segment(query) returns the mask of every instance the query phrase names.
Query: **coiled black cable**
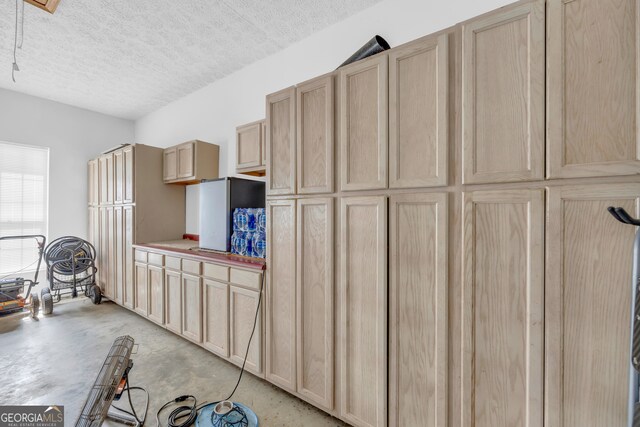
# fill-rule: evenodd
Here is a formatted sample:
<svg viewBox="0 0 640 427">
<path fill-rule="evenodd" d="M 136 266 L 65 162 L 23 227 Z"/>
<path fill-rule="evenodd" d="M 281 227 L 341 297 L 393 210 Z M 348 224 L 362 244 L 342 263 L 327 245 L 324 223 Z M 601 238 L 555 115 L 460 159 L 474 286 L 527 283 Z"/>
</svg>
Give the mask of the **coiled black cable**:
<svg viewBox="0 0 640 427">
<path fill-rule="evenodd" d="M 162 410 L 163 410 L 168 406 L 174 403 L 179 403 L 187 400 L 191 400 L 193 401 L 192 405 L 181 405 L 171 411 L 168 417 L 168 427 L 187 427 L 192 425 L 195 421 L 197 417 L 197 399 L 192 395 L 182 395 L 166 403 L 157 411 L 156 418 L 157 426 L 160 426 L 159 416 Z"/>
</svg>

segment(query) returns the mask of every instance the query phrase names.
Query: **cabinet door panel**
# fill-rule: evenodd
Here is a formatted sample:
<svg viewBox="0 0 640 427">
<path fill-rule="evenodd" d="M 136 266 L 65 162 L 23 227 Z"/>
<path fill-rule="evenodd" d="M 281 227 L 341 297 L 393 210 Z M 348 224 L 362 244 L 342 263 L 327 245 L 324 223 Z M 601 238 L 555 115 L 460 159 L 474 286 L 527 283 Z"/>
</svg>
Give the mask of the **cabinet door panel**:
<svg viewBox="0 0 640 427">
<path fill-rule="evenodd" d="M 621 206 L 634 216 L 640 216 L 640 184 L 615 184 L 584 187 L 559 187 L 549 189 L 547 244 L 546 295 L 545 313 L 546 331 L 546 392 L 545 425 L 557 427 L 584 426 L 627 426 L 627 413 L 631 288 L 630 283 L 632 252 L 635 228 L 618 222 L 605 210 L 609 206 Z"/>
<path fill-rule="evenodd" d="M 300 199 L 297 206 L 297 323 L 297 391 L 314 402 L 328 409 L 333 409 L 334 367 L 334 286 L 333 256 L 334 252 L 334 203 L 332 198 Z"/>
<path fill-rule="evenodd" d="M 114 208 L 114 228 L 113 232 L 114 246 L 114 259 L 112 263 L 114 271 L 114 301 L 118 304 L 122 305 L 123 301 L 125 281 L 124 270 L 124 223 L 123 208 L 119 206 Z"/>
<path fill-rule="evenodd" d="M 202 283 L 200 277 L 182 273 L 182 335 L 191 340 L 198 343 L 202 342 Z"/>
<path fill-rule="evenodd" d="M 267 96 L 266 104 L 267 118 L 267 195 L 284 195 L 295 194 L 296 188 L 296 169 L 295 116 L 296 112 L 295 105 L 295 88 L 291 87 L 277 93 Z"/>
<path fill-rule="evenodd" d="M 542 179 L 544 175 L 545 35 L 545 1 L 535 0 L 531 2 L 500 10 L 496 13 L 463 24 L 463 89 L 462 112 L 463 134 L 463 183 L 520 181 Z"/>
<path fill-rule="evenodd" d="M 124 246 L 123 253 L 123 273 L 124 277 L 123 292 L 123 306 L 130 308 L 134 308 L 134 289 L 133 246 L 134 208 L 131 206 L 125 206 L 123 209 L 123 242 Z"/>
<path fill-rule="evenodd" d="M 447 427 L 447 356 L 448 290 L 447 257 L 448 214 L 446 194 L 409 194 L 390 197 L 390 328 L 390 349 L 389 426 Z"/>
<path fill-rule="evenodd" d="M 237 156 L 236 167 L 238 169 L 258 167 L 261 163 L 261 123 L 257 122 L 236 128 L 236 154 Z"/>
<path fill-rule="evenodd" d="M 333 75 L 328 75 L 297 86 L 296 90 L 297 122 L 297 148 L 298 194 L 331 193 L 333 189 L 334 126 L 334 100 Z"/>
<path fill-rule="evenodd" d="M 382 189 L 387 187 L 388 120 L 388 80 L 388 56 L 382 55 L 378 57 L 357 62 L 341 69 L 339 76 L 340 80 L 340 184 L 343 191 L 351 190 Z"/>
<path fill-rule="evenodd" d="M 133 172 L 134 164 L 134 150 L 133 146 L 129 146 L 123 149 L 124 163 L 124 188 L 123 203 L 134 203 L 134 170 Z"/>
<path fill-rule="evenodd" d="M 99 240 L 98 238 L 99 246 L 95 249 L 98 251 L 97 256 L 98 266 L 97 264 L 98 272 L 98 283 L 101 288 L 103 293 L 105 293 L 107 288 L 109 256 L 109 252 L 108 241 L 109 243 L 108 235 L 110 230 L 108 226 L 108 216 L 107 212 L 108 208 L 102 207 L 98 209 L 99 231 Z"/>
<path fill-rule="evenodd" d="M 163 157 L 163 180 L 168 181 L 177 179 L 177 152 L 176 147 L 164 150 Z"/>
<path fill-rule="evenodd" d="M 164 324 L 164 277 L 163 268 L 158 266 L 148 265 L 148 318 L 159 324 Z"/>
<path fill-rule="evenodd" d="M 106 203 L 110 204 L 114 203 L 115 196 L 114 198 L 115 183 L 113 154 L 105 155 L 106 182 Z"/>
<path fill-rule="evenodd" d="M 437 186 L 447 185 L 448 119 L 448 76 L 449 72 L 448 59 L 448 35 L 444 34 L 437 37 L 426 38 L 389 53 L 389 181 L 390 188 Z"/>
<path fill-rule="evenodd" d="M 106 219 L 106 227 L 104 237 L 105 235 L 107 253 L 106 258 L 106 266 L 107 273 L 104 291 L 103 293 L 110 299 L 116 300 L 116 271 L 116 265 L 118 262 L 116 258 L 116 236 L 114 216 L 114 207 L 109 207 L 105 209 Z"/>
<path fill-rule="evenodd" d="M 148 279 L 147 266 L 146 264 L 135 262 L 135 290 L 134 307 L 135 311 L 146 317 L 148 312 Z"/>
<path fill-rule="evenodd" d="M 267 247 L 269 283 L 266 289 L 266 298 L 268 305 L 266 320 L 266 378 L 291 391 L 296 389 L 296 272 L 295 200 L 268 202 L 267 222 L 267 238 L 270 243 Z"/>
<path fill-rule="evenodd" d="M 544 199 L 543 190 L 507 190 L 492 192 L 471 192 L 464 195 L 464 216 L 462 313 L 462 425 L 479 427 L 542 426 L 543 358 L 543 285 Z"/>
<path fill-rule="evenodd" d="M 192 142 L 184 144 L 177 147 L 177 178 L 188 178 L 194 175 L 195 153 L 195 144 Z"/>
<path fill-rule="evenodd" d="M 124 183 L 125 179 L 124 164 L 124 154 L 122 150 L 118 150 L 113 153 L 114 171 L 114 203 L 122 203 L 124 199 Z"/>
<path fill-rule="evenodd" d="M 386 426 L 387 409 L 387 205 L 385 196 L 341 198 L 341 206 L 339 290 L 340 317 L 339 333 L 341 350 L 340 359 L 340 414 L 351 423 L 358 426 Z"/>
<path fill-rule="evenodd" d="M 203 343 L 204 347 L 223 357 L 229 357 L 229 285 L 227 284 L 205 279 L 204 282 L 204 305 L 203 314 L 204 334 Z"/>
<path fill-rule="evenodd" d="M 166 328 L 178 334 L 182 334 L 182 302 L 181 279 L 181 275 L 179 271 L 165 270 L 164 274 L 165 290 L 165 322 Z"/>
<path fill-rule="evenodd" d="M 109 177 L 112 176 L 108 171 L 110 164 L 108 161 L 108 156 L 102 156 L 98 158 L 98 166 L 99 186 L 98 203 L 101 205 L 110 203 L 108 193 L 108 185 Z"/>
<path fill-rule="evenodd" d="M 261 309 L 257 314 L 259 299 L 259 292 L 247 290 L 233 286 L 230 286 L 230 302 L 229 306 L 230 314 L 230 360 L 239 365 L 241 365 L 247 353 L 247 345 L 250 339 L 255 319 L 257 318 L 255 330 L 250 346 L 246 362 L 246 369 L 257 374 L 262 372 L 261 354 L 262 348 L 262 342 Z"/>
<path fill-rule="evenodd" d="M 88 161 L 88 202 L 89 206 L 94 206 L 98 204 L 99 187 L 98 166 L 98 161 L 95 159 Z"/>
<path fill-rule="evenodd" d="M 552 178 L 636 174 L 640 173 L 640 141 L 638 69 L 639 63 L 640 2 L 633 0 L 568 1 L 564 0 L 548 0 L 548 72 L 547 76 L 548 118 L 548 176 Z"/>
</svg>

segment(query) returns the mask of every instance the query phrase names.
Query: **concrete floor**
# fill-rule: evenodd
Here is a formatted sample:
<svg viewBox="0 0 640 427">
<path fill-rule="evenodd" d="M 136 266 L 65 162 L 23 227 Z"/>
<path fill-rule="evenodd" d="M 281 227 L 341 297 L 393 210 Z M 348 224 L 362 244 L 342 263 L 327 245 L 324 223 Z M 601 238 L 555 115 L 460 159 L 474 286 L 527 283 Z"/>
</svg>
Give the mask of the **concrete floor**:
<svg viewBox="0 0 640 427">
<path fill-rule="evenodd" d="M 24 313 L 0 317 L 0 372 L 4 373 L 0 385 L 0 404 L 57 404 L 65 406 L 66 426 L 75 422 L 86 397 L 115 338 L 126 334 L 131 335 L 139 346 L 132 358 L 134 365 L 130 375 L 130 385 L 146 387 L 150 394 L 150 403 L 146 426 L 156 426 L 155 413 L 163 403 L 183 394 L 194 394 L 199 402 L 220 400 L 230 393 L 238 377 L 239 368 L 133 313 L 110 302 L 95 306 L 86 298 L 80 297 L 74 300 L 65 300 L 55 305 L 53 315 L 34 320 Z M 246 404 L 256 412 L 261 426 L 344 426 L 345 424 L 263 380 L 249 374 L 245 374 L 233 400 Z M 143 406 L 144 400 L 135 394 L 134 401 L 138 409 Z M 166 425 L 166 415 L 171 411 L 163 411 L 162 426 Z M 118 406 L 128 407 L 122 400 Z M 119 425 L 112 422 L 104 425 Z"/>
</svg>

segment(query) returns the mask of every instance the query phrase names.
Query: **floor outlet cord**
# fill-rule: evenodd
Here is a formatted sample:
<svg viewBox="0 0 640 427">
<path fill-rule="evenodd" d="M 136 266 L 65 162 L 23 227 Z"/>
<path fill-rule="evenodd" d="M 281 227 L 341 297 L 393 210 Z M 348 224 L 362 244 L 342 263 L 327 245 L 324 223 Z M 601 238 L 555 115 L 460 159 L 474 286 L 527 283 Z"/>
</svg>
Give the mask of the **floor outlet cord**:
<svg viewBox="0 0 640 427">
<path fill-rule="evenodd" d="M 147 390 L 142 387 L 129 387 L 128 378 L 126 380 L 126 388 L 123 390 L 127 392 L 128 401 L 131 409 L 131 411 L 129 411 L 119 407 L 112 404 L 111 407 L 121 412 L 134 417 L 138 424 L 142 427 L 145 423 L 149 406 L 149 394 Z M 140 419 L 137 414 L 134 407 L 131 396 L 131 390 L 139 390 L 143 391 L 146 395 L 145 408 L 143 417 Z"/>
</svg>

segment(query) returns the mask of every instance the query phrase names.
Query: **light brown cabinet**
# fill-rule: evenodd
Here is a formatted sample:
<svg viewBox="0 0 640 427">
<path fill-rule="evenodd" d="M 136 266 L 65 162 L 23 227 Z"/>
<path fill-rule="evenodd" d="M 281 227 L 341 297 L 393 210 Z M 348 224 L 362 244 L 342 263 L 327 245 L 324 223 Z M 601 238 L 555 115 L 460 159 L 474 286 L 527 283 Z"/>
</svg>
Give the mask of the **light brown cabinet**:
<svg viewBox="0 0 640 427">
<path fill-rule="evenodd" d="M 297 141 L 297 194 L 329 193 L 333 192 L 334 174 L 333 162 L 334 154 L 334 75 L 326 75 L 301 84 L 296 87 L 296 106 L 297 110 L 296 119 Z"/>
<path fill-rule="evenodd" d="M 389 188 L 400 188 L 442 186 L 447 184 L 449 119 L 448 104 L 449 90 L 448 33 L 421 39 L 389 52 Z"/>
<path fill-rule="evenodd" d="M 296 193 L 296 133 L 295 129 L 296 119 L 295 96 L 295 88 L 291 87 L 270 95 L 266 96 L 266 111 L 267 135 L 266 139 L 267 149 L 267 182 L 266 191 L 267 195 L 291 195 Z"/>
<path fill-rule="evenodd" d="M 263 142 L 264 132 L 263 134 L 264 119 L 244 125 L 236 128 L 236 169 L 238 173 L 252 174 L 259 176 L 263 174 L 266 166 L 263 160 L 264 140 Z"/>
<path fill-rule="evenodd" d="M 122 180 L 123 182 L 123 190 L 122 188 L 123 197 L 122 202 L 126 204 L 130 204 L 134 202 L 134 155 L 134 150 L 133 146 L 127 146 L 122 149 L 123 157 L 123 172 L 124 176 Z"/>
<path fill-rule="evenodd" d="M 148 279 L 148 318 L 153 321 L 161 325 L 164 324 L 164 310 L 165 312 L 164 301 L 165 298 L 164 293 L 165 292 L 164 285 L 164 274 L 162 266 L 148 265 L 147 277 Z"/>
<path fill-rule="evenodd" d="M 558 187 L 549 189 L 548 201 L 545 316 L 546 360 L 545 366 L 546 390 L 545 426 L 621 426 L 627 424 L 627 413 L 631 288 L 630 284 L 631 262 L 631 250 L 635 228 L 618 223 L 605 209 L 609 206 L 620 206 L 636 217 L 640 216 L 640 184 L 635 183 L 603 185 Z"/>
<path fill-rule="evenodd" d="M 171 270 L 166 268 L 164 273 L 165 295 L 164 307 L 165 319 L 165 327 L 169 330 L 180 335 L 182 332 L 182 297 L 181 274 L 179 270 Z"/>
<path fill-rule="evenodd" d="M 148 273 L 147 264 L 140 262 L 135 262 L 134 267 L 135 272 L 134 303 L 134 310 L 147 318 L 148 310 Z"/>
<path fill-rule="evenodd" d="M 113 165 L 114 175 L 114 203 L 119 204 L 123 203 L 124 197 L 124 189 L 125 185 L 124 182 L 125 178 L 124 167 L 124 154 L 122 150 L 118 150 L 113 153 L 113 159 L 114 167 Z"/>
<path fill-rule="evenodd" d="M 389 315 L 389 426 L 400 426 L 447 427 L 448 379 L 448 287 L 448 195 L 444 193 L 392 195 L 390 199 L 389 218 L 390 233 Z"/>
<path fill-rule="evenodd" d="M 563 0 L 548 0 L 547 69 L 547 136 L 547 176 L 553 178 L 640 174 L 640 128 L 639 115 L 640 89 L 638 77 L 640 21 L 638 17 L 640 3 L 636 0 L 567 1 Z"/>
<path fill-rule="evenodd" d="M 262 334 L 258 331 L 262 331 L 262 309 L 258 307 L 260 293 L 235 286 L 230 286 L 230 293 L 229 309 L 230 323 L 230 360 L 238 365 L 242 364 L 246 354 L 247 358 L 245 368 L 249 371 L 258 374 L 262 373 Z M 254 321 L 256 321 L 255 331 L 247 354 L 247 348 L 252 332 Z"/>
<path fill-rule="evenodd" d="M 545 0 L 535 0 L 527 3 L 519 3 L 462 24 L 462 147 L 463 183 L 503 182 L 535 180 L 544 178 L 545 68 Z"/>
<path fill-rule="evenodd" d="M 99 205 L 99 197 L 100 191 L 99 182 L 98 159 L 93 159 L 88 162 L 88 206 L 95 206 Z"/>
<path fill-rule="evenodd" d="M 204 279 L 203 284 L 204 295 L 203 318 L 203 346 L 213 352 L 225 358 L 229 356 L 229 286 L 228 284 L 208 279 Z"/>
<path fill-rule="evenodd" d="M 340 403 L 339 414 L 355 426 L 385 426 L 387 421 L 387 232 L 387 200 L 385 196 L 369 196 L 365 197 L 343 197 L 341 201 L 340 224 L 340 261 L 337 298 L 339 306 L 340 323 L 338 329 L 340 345 Z"/>
<path fill-rule="evenodd" d="M 267 214 L 268 268 L 267 273 L 269 278 L 266 290 L 266 298 L 269 308 L 266 313 L 266 378 L 284 388 L 292 391 L 296 390 L 296 232 L 296 200 L 268 201 L 267 208 Z"/>
<path fill-rule="evenodd" d="M 313 199 L 298 199 L 297 204 L 297 230 L 296 283 L 296 340 L 297 392 L 325 409 L 332 410 L 334 405 L 334 359 L 335 355 L 334 336 L 334 236 L 334 198 L 315 198 Z M 279 280 L 281 276 L 277 275 L 272 280 Z M 273 266 L 269 261 L 269 272 Z M 289 254 L 285 251 L 280 256 Z"/>
<path fill-rule="evenodd" d="M 464 193 L 462 265 L 463 278 L 462 289 L 461 328 L 462 358 L 461 372 L 462 426 L 505 426 L 523 425 L 538 427 L 543 425 L 543 367 L 544 349 L 543 336 L 544 276 L 544 190 L 498 190 Z"/>
<path fill-rule="evenodd" d="M 202 343 L 202 279 L 198 276 L 182 273 L 182 336 L 197 343 Z"/>
<path fill-rule="evenodd" d="M 123 281 L 122 302 L 125 307 L 132 309 L 134 308 L 134 283 L 133 248 L 132 246 L 134 242 L 134 206 L 125 206 L 122 208 L 123 216 L 123 235 L 122 239 L 123 243 L 122 258 L 118 260 L 123 266 Z"/>
<path fill-rule="evenodd" d="M 126 278 L 124 274 L 124 270 L 125 266 L 124 261 L 124 240 L 125 236 L 123 208 L 122 206 L 117 206 L 113 208 L 114 216 L 114 231 L 112 234 L 114 243 L 113 254 L 114 257 L 112 262 L 114 274 L 114 289 L 112 297 L 116 303 L 121 305 L 123 304 L 124 288 Z"/>
<path fill-rule="evenodd" d="M 114 200 L 114 184 L 113 180 L 114 176 L 113 171 L 113 153 L 101 155 L 98 159 L 98 165 L 99 187 L 98 201 L 100 205 L 112 204 Z"/>
<path fill-rule="evenodd" d="M 163 180 L 165 183 L 178 184 L 187 184 L 196 183 L 204 179 L 216 179 L 219 175 L 219 146 L 201 141 L 197 140 L 193 140 L 176 146 L 165 149 L 163 155 Z"/>
<path fill-rule="evenodd" d="M 342 191 L 355 190 L 382 189 L 387 188 L 388 122 L 388 55 L 382 54 L 368 59 L 362 60 L 344 67 L 339 71 L 340 93 L 339 97 L 340 113 L 340 185 Z"/>
</svg>

